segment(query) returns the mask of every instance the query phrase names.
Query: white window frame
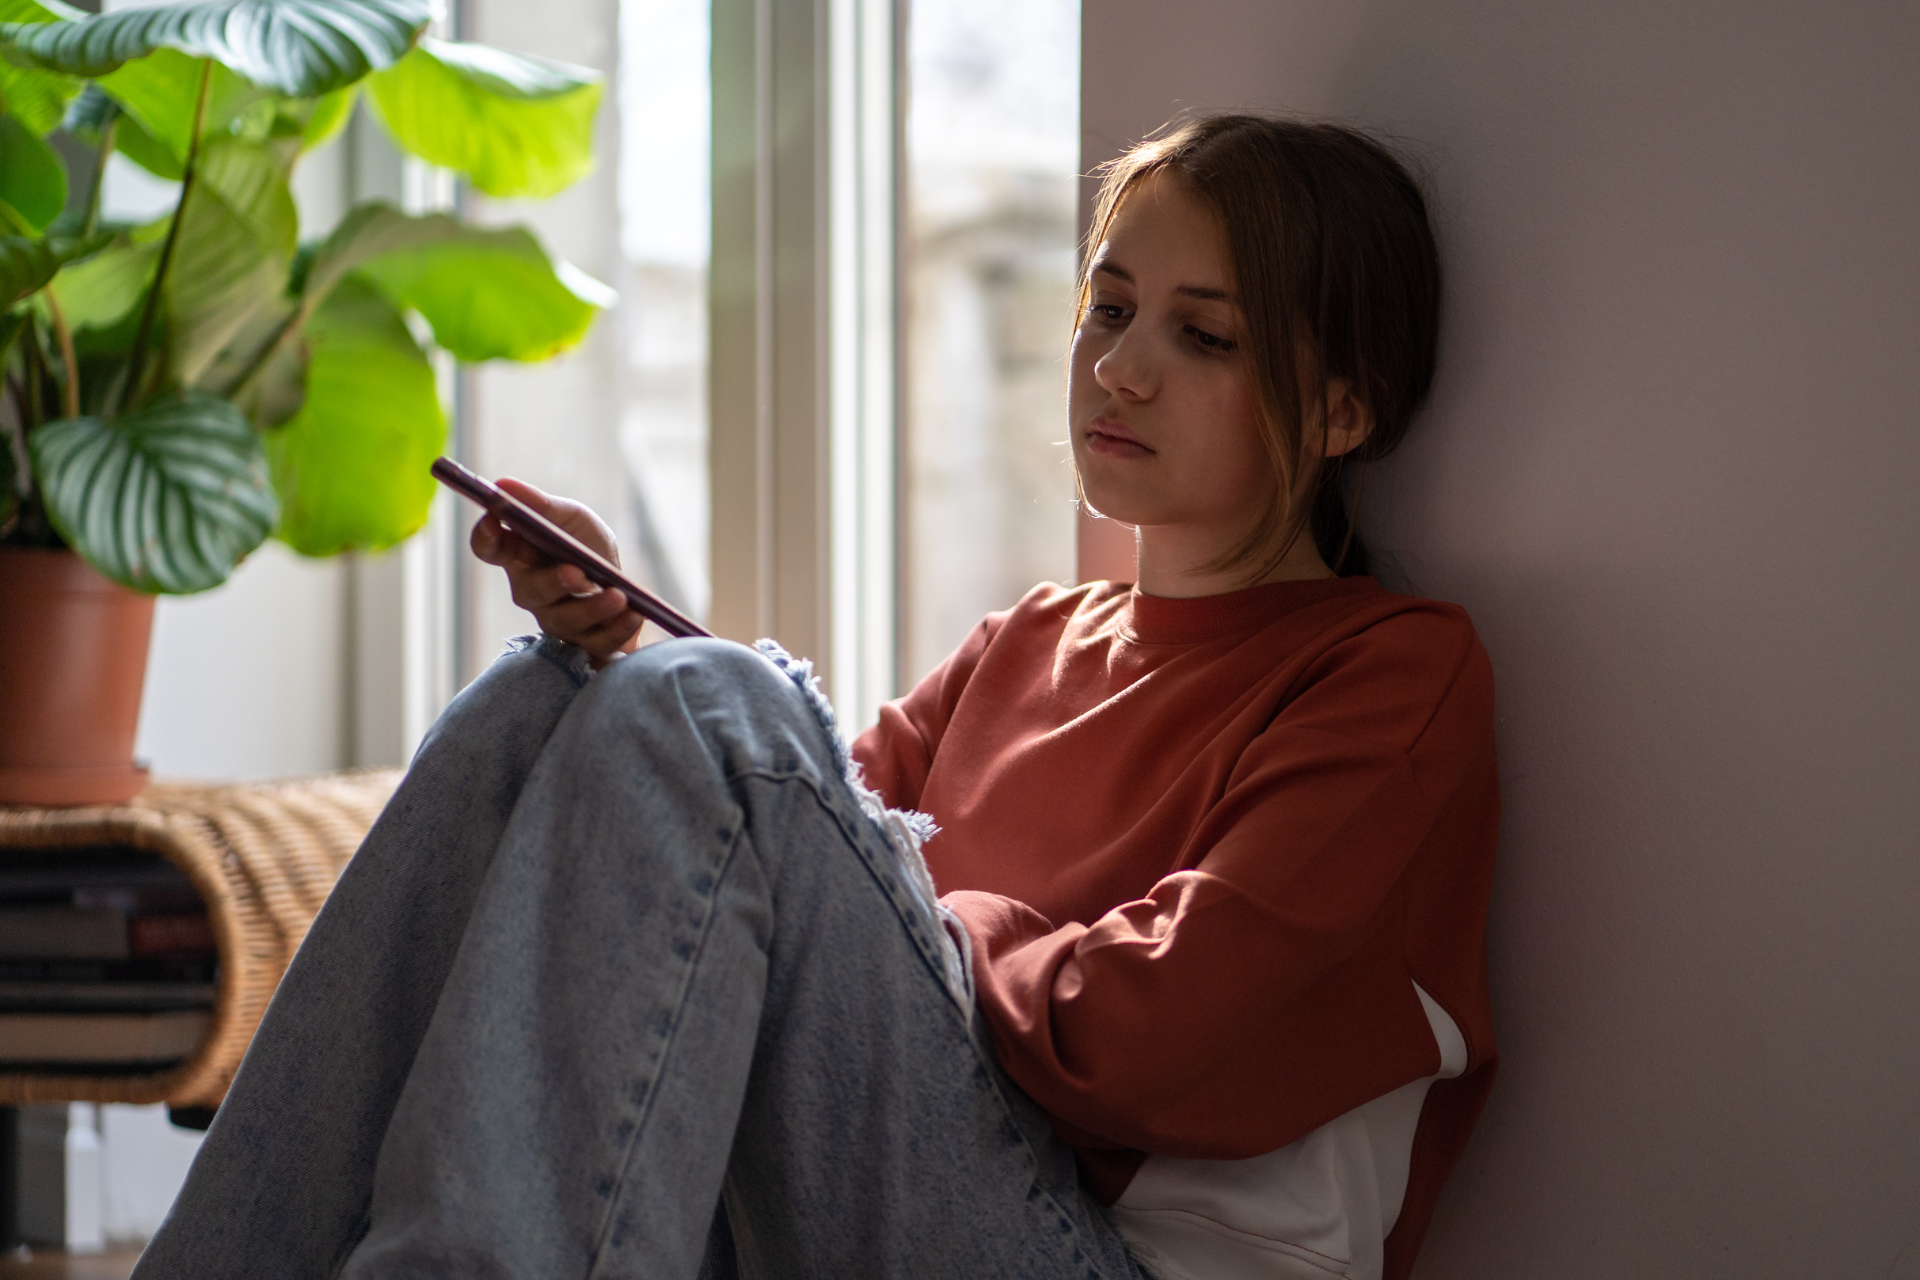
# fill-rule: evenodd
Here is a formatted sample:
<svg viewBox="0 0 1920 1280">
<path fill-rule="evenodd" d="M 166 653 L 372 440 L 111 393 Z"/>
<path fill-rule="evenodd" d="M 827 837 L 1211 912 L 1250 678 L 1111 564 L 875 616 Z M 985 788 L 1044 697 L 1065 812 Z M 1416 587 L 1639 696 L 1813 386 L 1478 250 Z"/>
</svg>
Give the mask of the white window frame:
<svg viewBox="0 0 1920 1280">
<path fill-rule="evenodd" d="M 426 526 L 394 551 L 379 555 L 351 554 L 347 630 L 347 750 L 353 765 L 405 766 L 426 733 L 458 689 L 457 590 L 460 519 L 453 495 L 441 488 L 435 495 Z M 356 110 L 345 138 L 347 203 L 385 197 L 413 214 L 452 210 L 456 204 L 454 174 L 402 154 L 361 105 Z M 458 415 L 454 361 L 445 352 L 435 355 L 442 404 Z M 449 35 L 446 18 L 435 21 L 435 34 Z"/>
<path fill-rule="evenodd" d="M 849 732 L 870 722 L 880 702 L 895 693 L 895 426 L 897 419 L 896 274 L 899 0 L 713 0 L 713 236 L 709 277 L 712 626 L 739 641 L 769 636 L 814 661 Z"/>
</svg>

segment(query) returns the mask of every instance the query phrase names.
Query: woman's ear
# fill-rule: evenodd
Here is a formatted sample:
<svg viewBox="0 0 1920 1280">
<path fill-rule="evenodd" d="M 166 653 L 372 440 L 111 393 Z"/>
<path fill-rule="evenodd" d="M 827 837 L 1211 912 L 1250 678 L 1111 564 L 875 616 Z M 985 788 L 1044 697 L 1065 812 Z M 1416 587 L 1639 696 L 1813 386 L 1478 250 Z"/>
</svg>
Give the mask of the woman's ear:
<svg viewBox="0 0 1920 1280">
<path fill-rule="evenodd" d="M 1329 381 L 1327 389 L 1327 405 L 1324 456 L 1330 458 L 1342 456 L 1362 446 L 1374 428 L 1374 418 L 1369 408 L 1357 398 L 1348 380 L 1336 378 Z"/>
</svg>

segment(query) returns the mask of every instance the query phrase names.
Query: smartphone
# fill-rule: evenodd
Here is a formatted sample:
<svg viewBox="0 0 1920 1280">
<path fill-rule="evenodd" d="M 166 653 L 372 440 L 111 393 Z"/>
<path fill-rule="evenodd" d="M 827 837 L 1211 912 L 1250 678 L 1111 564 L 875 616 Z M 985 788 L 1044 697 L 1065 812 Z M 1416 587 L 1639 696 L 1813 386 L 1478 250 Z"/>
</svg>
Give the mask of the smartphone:
<svg viewBox="0 0 1920 1280">
<path fill-rule="evenodd" d="M 440 457 L 431 464 L 431 473 L 444 484 L 484 508 L 535 549 L 557 561 L 575 565 L 598 587 L 621 590 L 630 608 L 675 637 L 708 636 L 712 633 L 624 575 L 616 566 L 533 509 L 484 478 L 448 458 Z"/>
</svg>

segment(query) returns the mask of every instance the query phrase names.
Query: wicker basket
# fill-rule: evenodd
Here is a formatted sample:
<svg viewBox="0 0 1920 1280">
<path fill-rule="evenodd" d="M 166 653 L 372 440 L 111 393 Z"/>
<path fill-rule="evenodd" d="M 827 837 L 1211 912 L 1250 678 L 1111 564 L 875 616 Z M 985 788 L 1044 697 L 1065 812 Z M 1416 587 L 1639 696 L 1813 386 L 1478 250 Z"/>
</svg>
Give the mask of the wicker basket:
<svg viewBox="0 0 1920 1280">
<path fill-rule="evenodd" d="M 109 844 L 131 846 L 160 854 L 184 870 L 206 903 L 219 950 L 218 990 L 207 1034 L 191 1057 L 168 1069 L 130 1074 L 0 1071 L 0 1105 L 65 1101 L 169 1103 L 176 1107 L 214 1107 L 220 1102 L 285 969 L 342 869 L 398 784 L 399 770 L 350 772 L 261 784 L 214 785 L 156 784 L 124 806 L 59 809 L 0 809 L 0 860 L 14 850 L 45 850 Z"/>
</svg>

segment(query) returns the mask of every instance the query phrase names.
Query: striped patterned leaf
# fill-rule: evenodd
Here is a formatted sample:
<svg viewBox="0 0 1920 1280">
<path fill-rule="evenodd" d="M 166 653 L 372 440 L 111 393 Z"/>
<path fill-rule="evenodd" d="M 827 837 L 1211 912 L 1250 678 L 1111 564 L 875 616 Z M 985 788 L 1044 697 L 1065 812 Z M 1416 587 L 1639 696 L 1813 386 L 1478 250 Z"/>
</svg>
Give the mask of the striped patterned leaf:
<svg viewBox="0 0 1920 1280">
<path fill-rule="evenodd" d="M 311 97 L 344 87 L 396 61 L 409 50 L 431 16 L 432 0 L 199 0 L 193 3 L 124 9 L 79 21 L 0 24 L 0 39 L 16 63 L 78 76 L 99 77 L 162 47 L 213 59 L 260 87 L 296 97 Z"/>
<path fill-rule="evenodd" d="M 59 125 L 67 105 L 81 90 L 83 82 L 68 75 L 16 66 L 0 57 L 0 103 L 41 136 Z M 0 0 L 0 23 L 43 24 L 85 17 L 85 13 L 56 0 L 44 5 L 37 0 Z"/>
<path fill-rule="evenodd" d="M 258 438 L 241 412 L 226 400 L 192 394 L 160 401 L 110 422 L 91 416 L 47 422 L 28 437 L 32 462 L 50 518 L 60 535 L 105 577 L 147 593 L 187 594 L 224 583 L 240 560 L 267 538 L 279 511 Z"/>
</svg>

